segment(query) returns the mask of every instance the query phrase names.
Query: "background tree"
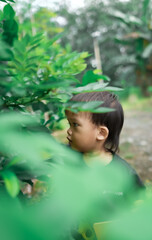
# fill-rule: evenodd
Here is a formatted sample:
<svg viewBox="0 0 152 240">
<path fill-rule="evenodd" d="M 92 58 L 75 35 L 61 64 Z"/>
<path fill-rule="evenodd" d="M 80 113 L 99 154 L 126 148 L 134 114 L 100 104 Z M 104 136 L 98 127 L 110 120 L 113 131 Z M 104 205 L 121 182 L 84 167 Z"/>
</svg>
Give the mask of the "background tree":
<svg viewBox="0 0 152 240">
<path fill-rule="evenodd" d="M 69 42 L 71 43 L 73 49 L 88 50 L 91 55 L 88 59 L 88 68 L 95 67 L 94 62 L 93 33 L 98 32 L 98 42 L 100 49 L 103 72 L 111 78 L 114 85 L 127 87 L 135 85 L 139 85 L 142 89 L 143 93 L 145 93 L 144 80 L 140 81 L 140 76 L 136 82 L 136 70 L 140 66 L 135 55 L 138 55 L 137 50 L 139 43 L 135 44 L 135 39 L 124 39 L 124 44 L 120 41 L 117 40 L 133 32 L 142 32 L 142 38 L 147 38 L 147 34 L 151 34 L 150 24 L 151 18 L 151 1 L 140 1 L 140 4 L 137 0 L 127 1 L 120 1 L 117 0 L 113 1 L 88 1 L 84 8 L 81 8 L 74 12 L 67 8 L 69 7 L 61 4 L 58 10 L 58 14 L 65 18 L 64 27 L 66 30 L 70 29 L 70 35 L 66 34 L 62 39 L 62 43 Z M 147 81 L 146 89 L 151 82 L 148 79 Z M 143 57 L 143 65 L 147 60 Z M 148 42 L 151 43 L 150 37 Z M 143 79 L 148 76 L 144 75 Z M 138 65 L 138 67 L 134 67 Z"/>
<path fill-rule="evenodd" d="M 121 57 L 115 59 L 116 64 L 113 65 L 120 67 L 118 68 L 120 69 L 123 67 L 124 74 L 130 76 L 128 73 L 128 65 L 131 71 L 131 72 L 135 74 L 135 84 L 141 87 L 142 92 L 145 96 L 149 96 L 148 88 L 152 83 L 151 78 L 152 74 L 151 69 L 152 71 L 152 53 L 151 46 L 152 42 L 151 31 L 152 27 L 151 22 L 151 6 L 149 0 L 144 0 L 142 4 L 142 10 L 139 18 L 133 16 L 128 14 L 128 15 L 121 12 L 113 12 L 112 16 L 125 24 L 126 28 L 122 34 L 118 35 L 116 39 L 117 43 L 121 46 L 125 46 L 125 50 L 124 55 L 120 56 Z"/>
</svg>

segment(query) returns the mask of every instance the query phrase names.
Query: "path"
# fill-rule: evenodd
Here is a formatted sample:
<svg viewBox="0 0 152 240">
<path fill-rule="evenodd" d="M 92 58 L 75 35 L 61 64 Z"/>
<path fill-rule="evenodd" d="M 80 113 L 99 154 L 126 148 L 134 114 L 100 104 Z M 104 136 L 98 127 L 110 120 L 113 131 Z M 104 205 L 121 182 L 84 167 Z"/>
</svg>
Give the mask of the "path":
<svg viewBox="0 0 152 240">
<path fill-rule="evenodd" d="M 152 112 L 136 111 L 129 111 L 125 112 L 125 120 L 123 129 L 121 134 L 120 145 L 120 155 L 124 157 L 136 170 L 140 176 L 143 181 L 148 181 L 146 180 L 152 181 Z"/>
</svg>

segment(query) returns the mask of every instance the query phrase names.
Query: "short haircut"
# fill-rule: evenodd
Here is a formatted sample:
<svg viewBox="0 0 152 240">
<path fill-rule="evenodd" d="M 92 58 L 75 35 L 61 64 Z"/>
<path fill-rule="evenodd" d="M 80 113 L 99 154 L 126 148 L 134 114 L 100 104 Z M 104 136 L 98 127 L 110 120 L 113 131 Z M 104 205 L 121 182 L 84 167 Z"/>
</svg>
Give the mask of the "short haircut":
<svg viewBox="0 0 152 240">
<path fill-rule="evenodd" d="M 92 92 L 80 93 L 76 95 L 73 96 L 70 100 L 70 101 L 83 102 L 99 101 L 103 101 L 103 102 L 100 107 L 106 107 L 115 109 L 115 111 L 113 111 L 105 113 L 92 113 L 90 112 L 91 117 L 91 121 L 96 125 L 103 125 L 107 127 L 109 131 L 109 134 L 104 146 L 108 151 L 116 153 L 119 149 L 119 138 L 122 127 L 123 126 L 124 118 L 123 108 L 122 107 L 118 100 L 116 95 L 107 91 L 99 92 Z"/>
</svg>

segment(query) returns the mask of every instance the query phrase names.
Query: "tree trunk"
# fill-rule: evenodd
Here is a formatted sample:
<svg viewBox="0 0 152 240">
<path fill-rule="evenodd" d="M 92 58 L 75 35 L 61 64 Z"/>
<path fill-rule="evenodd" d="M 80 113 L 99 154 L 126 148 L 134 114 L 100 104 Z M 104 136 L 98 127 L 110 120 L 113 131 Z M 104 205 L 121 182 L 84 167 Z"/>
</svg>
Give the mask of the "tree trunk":
<svg viewBox="0 0 152 240">
<path fill-rule="evenodd" d="M 148 68 L 144 71 L 138 70 L 136 70 L 136 82 L 137 86 L 141 87 L 141 89 L 143 96 L 148 97 L 150 96 L 150 92 L 148 91 L 148 87 L 151 86 L 152 86 L 152 69 L 150 69 L 147 67 Z"/>
</svg>

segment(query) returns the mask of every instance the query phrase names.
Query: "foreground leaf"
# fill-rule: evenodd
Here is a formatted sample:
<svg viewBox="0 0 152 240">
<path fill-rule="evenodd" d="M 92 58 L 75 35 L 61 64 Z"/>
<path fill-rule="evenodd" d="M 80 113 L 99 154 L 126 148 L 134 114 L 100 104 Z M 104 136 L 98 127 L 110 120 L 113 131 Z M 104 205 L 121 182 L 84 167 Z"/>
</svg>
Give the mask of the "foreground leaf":
<svg viewBox="0 0 152 240">
<path fill-rule="evenodd" d="M 19 192 L 20 188 L 18 179 L 14 173 L 8 170 L 6 170 L 1 173 L 2 177 L 4 180 L 5 185 L 8 192 L 12 197 L 16 197 Z"/>
</svg>

